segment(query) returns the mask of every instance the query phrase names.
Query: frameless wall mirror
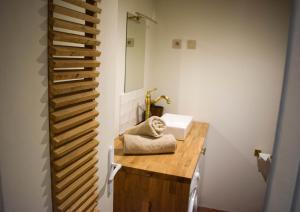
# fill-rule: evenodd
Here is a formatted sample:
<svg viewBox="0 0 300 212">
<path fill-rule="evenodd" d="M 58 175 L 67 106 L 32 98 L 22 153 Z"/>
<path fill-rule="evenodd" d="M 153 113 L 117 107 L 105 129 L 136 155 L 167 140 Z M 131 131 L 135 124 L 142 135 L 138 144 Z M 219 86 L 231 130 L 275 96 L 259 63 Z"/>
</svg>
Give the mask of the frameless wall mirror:
<svg viewBox="0 0 300 212">
<path fill-rule="evenodd" d="M 146 25 L 145 20 L 139 16 L 127 13 L 127 22 L 126 45 L 126 61 L 125 82 L 124 89 L 125 93 L 143 88 L 144 84 L 144 74 L 145 52 L 145 47 Z"/>
</svg>

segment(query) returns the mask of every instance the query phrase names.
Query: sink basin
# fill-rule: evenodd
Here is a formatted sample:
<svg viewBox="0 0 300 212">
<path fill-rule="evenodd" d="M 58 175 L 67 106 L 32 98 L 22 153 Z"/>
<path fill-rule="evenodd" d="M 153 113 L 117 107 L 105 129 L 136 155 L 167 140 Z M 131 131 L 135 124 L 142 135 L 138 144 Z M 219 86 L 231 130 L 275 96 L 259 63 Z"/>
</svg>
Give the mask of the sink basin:
<svg viewBox="0 0 300 212">
<path fill-rule="evenodd" d="M 165 132 L 167 134 L 173 134 L 176 139 L 179 140 L 184 140 L 186 136 L 191 128 L 192 124 L 192 116 L 181 115 L 175 114 L 166 113 L 161 117 L 163 121 L 164 120 L 167 126 L 167 128 Z"/>
</svg>

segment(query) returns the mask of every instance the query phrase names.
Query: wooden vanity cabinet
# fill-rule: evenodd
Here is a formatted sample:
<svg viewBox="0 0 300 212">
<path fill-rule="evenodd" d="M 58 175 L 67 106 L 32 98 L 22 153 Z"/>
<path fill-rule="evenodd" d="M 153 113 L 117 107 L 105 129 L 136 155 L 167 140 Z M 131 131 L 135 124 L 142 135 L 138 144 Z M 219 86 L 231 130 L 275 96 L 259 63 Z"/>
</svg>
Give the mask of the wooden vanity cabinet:
<svg viewBox="0 0 300 212">
<path fill-rule="evenodd" d="M 173 154 L 149 155 L 135 156 L 127 156 L 122 154 L 122 144 L 120 140 L 116 138 L 115 145 L 115 162 L 122 164 L 122 168 L 116 175 L 114 181 L 114 212 L 187 212 L 188 208 L 190 193 L 190 187 L 192 180 L 205 140 L 208 128 L 208 124 L 195 122 L 192 127 L 187 137 L 184 141 L 178 141 L 176 152 Z"/>
<path fill-rule="evenodd" d="M 177 211 L 182 211 L 187 212 L 188 208 L 189 189 L 190 185 L 189 182 L 182 182 L 175 180 L 167 179 L 157 175 L 144 172 L 138 172 L 134 170 L 123 169 L 117 174 L 114 184 L 114 212 L 156 212 L 162 211 L 166 212 Z"/>
</svg>

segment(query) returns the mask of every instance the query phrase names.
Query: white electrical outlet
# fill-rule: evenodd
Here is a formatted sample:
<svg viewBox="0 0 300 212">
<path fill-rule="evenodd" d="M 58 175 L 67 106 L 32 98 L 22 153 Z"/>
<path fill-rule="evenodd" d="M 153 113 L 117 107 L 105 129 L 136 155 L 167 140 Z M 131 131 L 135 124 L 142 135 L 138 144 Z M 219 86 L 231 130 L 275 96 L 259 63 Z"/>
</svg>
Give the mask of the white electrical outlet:
<svg viewBox="0 0 300 212">
<path fill-rule="evenodd" d="M 180 39 L 173 39 L 172 42 L 172 48 L 177 49 L 181 49 L 182 45 L 182 40 Z"/>
<path fill-rule="evenodd" d="M 196 49 L 196 40 L 188 40 L 187 43 L 187 49 Z"/>
</svg>

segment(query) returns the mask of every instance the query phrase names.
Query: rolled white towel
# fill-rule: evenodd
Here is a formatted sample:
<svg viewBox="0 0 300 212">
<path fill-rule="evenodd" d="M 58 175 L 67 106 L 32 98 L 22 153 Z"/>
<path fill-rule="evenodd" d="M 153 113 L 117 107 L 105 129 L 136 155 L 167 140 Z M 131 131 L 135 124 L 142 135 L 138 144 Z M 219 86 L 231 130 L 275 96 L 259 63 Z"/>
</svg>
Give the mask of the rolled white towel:
<svg viewBox="0 0 300 212">
<path fill-rule="evenodd" d="M 162 136 L 166 128 L 166 124 L 165 123 L 161 118 L 156 116 L 153 116 L 151 117 L 145 121 L 125 131 L 124 134 L 139 135 L 149 136 L 157 138 Z"/>
</svg>

